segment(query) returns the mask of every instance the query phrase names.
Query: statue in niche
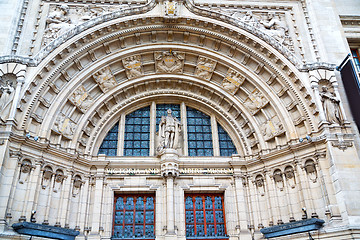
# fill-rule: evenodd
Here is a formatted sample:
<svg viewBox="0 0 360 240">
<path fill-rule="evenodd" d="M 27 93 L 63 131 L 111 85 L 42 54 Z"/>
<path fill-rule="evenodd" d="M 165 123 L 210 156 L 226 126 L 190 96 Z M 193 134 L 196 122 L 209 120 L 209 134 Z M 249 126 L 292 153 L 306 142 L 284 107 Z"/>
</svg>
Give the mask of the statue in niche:
<svg viewBox="0 0 360 240">
<path fill-rule="evenodd" d="M 277 187 L 281 190 L 279 191 L 283 191 L 284 186 L 284 182 L 282 174 L 280 170 L 276 170 L 273 175 L 273 178 L 275 182 L 276 187 Z"/>
<path fill-rule="evenodd" d="M 6 118 L 9 113 L 11 105 L 10 103 L 11 103 L 14 97 L 15 91 L 14 87 L 13 86 L 13 82 L 9 80 L 7 80 L 4 85 L 0 85 L 0 91 L 1 95 L 0 100 L 0 114 L 1 118 Z"/>
<path fill-rule="evenodd" d="M 168 115 L 166 116 L 162 116 L 161 120 L 159 124 L 159 129 L 160 143 L 157 149 L 157 152 L 160 153 L 165 149 L 176 149 L 179 137 L 179 133 L 181 132 L 181 124 L 177 119 L 176 117 L 172 116 L 172 111 L 173 110 L 169 109 L 167 111 Z"/>
<path fill-rule="evenodd" d="M 56 172 L 53 191 L 54 192 L 56 193 L 59 192 L 60 189 L 63 181 L 65 179 L 65 175 L 64 174 L 61 170 L 57 170 Z"/>
<path fill-rule="evenodd" d="M 263 96 L 259 90 L 255 89 L 248 97 L 245 101 L 245 106 L 249 109 L 252 114 L 254 114 L 260 109 L 265 106 L 268 102 L 268 100 Z"/>
<path fill-rule="evenodd" d="M 57 118 L 55 124 L 54 123 L 55 129 L 55 131 L 70 139 L 71 139 L 75 131 L 76 126 L 74 122 L 69 118 L 62 114 L 60 114 Z"/>
<path fill-rule="evenodd" d="M 199 57 L 195 73 L 195 75 L 199 77 L 200 78 L 207 80 L 210 80 L 211 77 L 216 65 L 216 62 L 211 60 L 204 57 Z"/>
<path fill-rule="evenodd" d="M 76 89 L 73 93 L 69 99 L 70 99 L 70 101 L 82 111 L 84 112 L 89 109 L 92 105 L 93 104 L 93 100 L 89 95 L 86 90 L 84 86 L 81 85 L 81 86 Z"/>
<path fill-rule="evenodd" d="M 264 179 L 261 175 L 258 175 L 255 180 L 255 184 L 259 194 L 262 196 L 264 196 L 265 192 Z"/>
<path fill-rule="evenodd" d="M 73 189 L 72 193 L 73 197 L 76 197 L 80 191 L 81 187 L 83 183 L 83 182 L 80 176 L 78 175 L 77 174 L 74 178 L 73 185 Z"/>
<path fill-rule="evenodd" d="M 19 182 L 20 184 L 24 184 L 27 181 L 28 177 L 30 174 L 32 167 L 31 163 L 30 162 L 26 160 L 27 161 L 23 161 L 22 165 L 21 163 L 20 171 Z"/>
<path fill-rule="evenodd" d="M 296 183 L 295 179 L 295 175 L 294 170 L 292 167 L 287 167 L 284 172 L 285 177 L 288 183 L 291 188 L 295 188 Z"/>
<path fill-rule="evenodd" d="M 117 84 L 117 83 L 109 67 L 106 67 L 94 74 L 94 77 L 96 81 L 100 87 L 103 92 L 106 92 L 114 88 Z"/>
<path fill-rule="evenodd" d="M 266 18 L 260 21 L 266 33 L 267 33 L 274 38 L 280 43 L 283 44 L 285 39 L 286 33 L 288 30 L 288 29 L 285 24 L 285 23 L 280 20 L 278 15 L 273 12 L 269 12 Z"/>
<path fill-rule="evenodd" d="M 325 115 L 326 119 L 329 123 L 330 124 L 338 124 L 343 125 L 344 121 L 340 108 L 340 100 L 337 99 L 333 93 L 329 91 L 327 86 L 322 86 L 322 90 L 320 93 L 321 98 Z"/>
<path fill-rule="evenodd" d="M 136 78 L 142 76 L 143 76 L 143 71 L 142 67 L 141 56 L 140 55 L 137 55 L 133 56 L 123 59 L 122 62 L 126 71 L 127 76 L 129 79 Z"/>
<path fill-rule="evenodd" d="M 184 63 L 185 55 L 184 53 L 179 53 L 171 50 L 169 51 L 159 52 L 155 52 L 156 70 L 157 72 L 162 73 L 182 73 L 183 71 L 183 67 Z"/>
<path fill-rule="evenodd" d="M 46 189 L 49 184 L 51 181 L 51 180 L 53 173 L 52 169 L 50 167 L 46 167 L 43 172 L 42 185 L 41 183 L 42 189 Z"/>
</svg>

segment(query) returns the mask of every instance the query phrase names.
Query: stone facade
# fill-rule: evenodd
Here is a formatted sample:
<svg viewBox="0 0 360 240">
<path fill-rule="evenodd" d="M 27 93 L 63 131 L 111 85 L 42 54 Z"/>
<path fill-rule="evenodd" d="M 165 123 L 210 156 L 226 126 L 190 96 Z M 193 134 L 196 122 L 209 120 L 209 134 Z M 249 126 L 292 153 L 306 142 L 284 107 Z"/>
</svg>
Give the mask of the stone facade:
<svg viewBox="0 0 360 240">
<path fill-rule="evenodd" d="M 222 198 L 226 231 L 224 239 L 237 240 L 263 239 L 260 229 L 313 217 L 325 220 L 324 227 L 311 233 L 319 239 L 360 239 L 360 189 L 359 132 L 353 121 L 339 73 L 335 69 L 352 48 L 360 48 L 360 5 L 356 0 L 340 1 L 327 0 L 257 1 L 209 1 L 205 0 L 167 1 L 90 1 L 16 0 L 0 2 L 1 8 L 6 10 L 1 18 L 0 49 L 0 239 L 28 239 L 12 229 L 12 224 L 25 221 L 80 231 L 76 239 L 114 239 L 115 197 L 142 193 L 154 197 L 154 240 L 187 240 L 187 226 L 185 197 L 194 194 L 214 194 Z M 126 156 L 125 136 L 128 114 L 145 107 L 149 108 L 149 143 L 147 156 Z M 211 124 L 211 156 L 195 156 L 189 153 L 188 108 L 196 109 L 208 117 Z M 163 115 L 162 132 L 157 129 L 157 104 L 178 104 L 181 118 Z M 117 124 L 115 156 L 98 154 L 108 133 Z M 219 134 L 222 129 L 227 133 L 238 153 L 223 157 Z M 276 239 L 309 239 L 306 232 Z"/>
</svg>

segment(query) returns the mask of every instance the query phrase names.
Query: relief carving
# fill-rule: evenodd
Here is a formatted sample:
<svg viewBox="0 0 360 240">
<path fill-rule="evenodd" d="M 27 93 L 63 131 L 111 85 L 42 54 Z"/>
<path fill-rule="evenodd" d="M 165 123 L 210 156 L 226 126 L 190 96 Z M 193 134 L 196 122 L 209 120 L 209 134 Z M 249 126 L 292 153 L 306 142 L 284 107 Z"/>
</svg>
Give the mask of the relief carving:
<svg viewBox="0 0 360 240">
<path fill-rule="evenodd" d="M 83 112 L 84 112 L 89 109 L 92 105 L 93 104 L 93 100 L 92 98 L 88 93 L 83 85 L 81 85 L 76 89 L 70 97 L 69 100 L 77 107 Z"/>
<path fill-rule="evenodd" d="M 316 166 L 314 162 L 315 161 L 309 160 L 307 161 L 306 162 L 304 168 L 310 180 L 314 183 L 317 181 L 317 175 Z"/>
<path fill-rule="evenodd" d="M 286 38 L 286 34 L 288 33 L 288 29 L 285 22 L 280 20 L 278 13 L 270 12 L 268 12 L 267 16 L 262 18 L 260 21 L 261 25 L 262 24 L 264 31 L 278 41 L 279 43 L 284 44 L 284 42 Z"/>
<path fill-rule="evenodd" d="M 272 119 L 268 120 L 262 124 L 261 129 L 261 130 L 266 141 L 271 139 L 283 133 L 284 131 L 283 127 L 280 121 L 273 117 Z"/>
<path fill-rule="evenodd" d="M 200 78 L 207 80 L 210 80 L 213 72 L 215 68 L 216 64 L 216 62 L 212 60 L 208 59 L 204 57 L 199 57 L 197 64 L 196 70 L 195 71 L 195 75 L 199 77 Z"/>
<path fill-rule="evenodd" d="M 28 179 L 29 176 L 32 169 L 32 165 L 30 161 L 26 160 L 24 160 L 21 165 L 20 170 L 19 182 L 20 184 L 24 184 Z"/>
<path fill-rule="evenodd" d="M 141 57 L 140 55 L 136 55 L 123 59 L 122 62 L 123 64 L 128 78 L 130 79 L 139 77 L 144 75 L 142 66 Z"/>
<path fill-rule="evenodd" d="M 251 93 L 250 93 L 248 97 L 245 101 L 244 103 L 245 105 L 250 111 L 253 115 L 259 111 L 262 108 L 269 102 L 263 94 L 257 89 L 256 89 Z"/>
<path fill-rule="evenodd" d="M 284 174 L 287 181 L 287 182 L 291 188 L 295 188 L 296 183 L 295 179 L 295 175 L 294 170 L 292 167 L 289 166 L 285 168 Z"/>
<path fill-rule="evenodd" d="M 283 191 L 284 185 L 283 175 L 282 174 L 280 170 L 278 169 L 274 171 L 273 178 L 275 182 L 276 187 L 280 189 L 280 191 Z"/>
<path fill-rule="evenodd" d="M 185 55 L 184 53 L 180 53 L 173 51 L 170 50 L 168 53 L 167 51 L 161 52 L 155 52 L 155 59 L 156 71 L 159 73 L 181 73 L 183 72 L 183 68 Z"/>
<path fill-rule="evenodd" d="M 42 189 L 46 189 L 49 184 L 50 184 L 53 173 L 52 169 L 48 166 L 44 168 L 43 172 L 42 183 L 41 185 Z"/>
<path fill-rule="evenodd" d="M 165 16 L 170 17 L 176 17 L 178 14 L 178 3 L 175 1 L 173 1 L 169 0 L 171 1 L 166 1 L 164 2 L 165 10 Z"/>
<path fill-rule="evenodd" d="M 65 114 L 60 113 L 57 118 L 55 123 L 54 124 L 54 131 L 55 131 L 67 138 L 71 139 L 75 131 L 76 125 L 72 120 L 64 115 Z"/>
<path fill-rule="evenodd" d="M 80 176 L 78 175 L 77 174 L 74 178 L 73 185 L 73 189 L 72 193 L 73 197 L 76 197 L 80 191 L 81 187 L 83 183 L 83 182 Z"/>
<path fill-rule="evenodd" d="M 64 179 L 65 179 L 65 176 L 62 170 L 57 170 L 55 176 L 54 188 L 53 191 L 55 192 L 59 192 L 61 189 L 62 184 Z"/>
<path fill-rule="evenodd" d="M 117 83 L 110 69 L 110 67 L 106 67 L 94 74 L 95 81 L 97 82 L 103 92 L 106 92 L 114 88 L 117 84 Z"/>
<path fill-rule="evenodd" d="M 222 86 L 224 89 L 232 94 L 235 94 L 238 89 L 240 85 L 242 85 L 245 79 L 242 75 L 234 70 L 230 69 L 229 69 L 226 76 L 225 77 L 222 82 Z"/>
<path fill-rule="evenodd" d="M 257 189 L 259 194 L 262 196 L 264 196 L 265 192 L 265 187 L 264 180 L 263 176 L 259 175 L 257 175 L 255 179 L 255 185 Z"/>
</svg>

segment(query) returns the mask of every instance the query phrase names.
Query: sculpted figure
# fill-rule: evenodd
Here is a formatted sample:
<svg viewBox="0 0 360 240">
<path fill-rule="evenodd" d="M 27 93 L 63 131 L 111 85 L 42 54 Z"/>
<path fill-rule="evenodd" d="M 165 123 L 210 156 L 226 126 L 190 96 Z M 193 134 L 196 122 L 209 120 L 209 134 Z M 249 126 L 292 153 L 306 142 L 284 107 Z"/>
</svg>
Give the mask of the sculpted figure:
<svg viewBox="0 0 360 240">
<path fill-rule="evenodd" d="M 222 85 L 222 87 L 226 90 L 231 93 L 235 93 L 236 89 L 237 91 L 237 86 L 233 83 L 229 81 L 225 80 L 223 80 Z"/>
<path fill-rule="evenodd" d="M 0 116 L 2 117 L 6 117 L 10 109 L 10 103 L 13 99 L 15 91 L 15 90 L 11 81 L 6 81 L 6 83 L 4 86 L 0 86 L 0 91 L 1 95 L 0 100 Z"/>
<path fill-rule="evenodd" d="M 77 88 L 71 96 L 70 99 L 73 103 L 75 105 L 81 109 L 83 111 L 85 111 L 89 109 L 93 103 L 93 101 L 91 97 L 88 94 L 84 86 L 81 86 Z"/>
<path fill-rule="evenodd" d="M 96 82 L 98 83 L 103 92 L 106 92 L 110 90 L 116 86 L 117 84 L 117 83 L 109 67 L 107 67 L 94 74 Z"/>
<path fill-rule="evenodd" d="M 157 52 L 155 53 L 156 67 L 157 72 L 172 73 L 182 73 L 183 69 L 184 59 L 185 57 L 183 53 L 178 53 L 170 50 L 168 53 L 167 51 L 161 52 Z"/>
<path fill-rule="evenodd" d="M 260 25 L 259 21 L 257 20 L 251 11 L 247 11 L 243 17 L 242 16 L 241 21 L 245 22 L 246 23 L 255 27 L 259 27 Z"/>
<path fill-rule="evenodd" d="M 64 33 L 75 26 L 72 24 L 70 19 L 68 16 L 69 11 L 69 7 L 65 4 L 61 4 L 63 5 L 57 5 L 55 9 L 51 12 L 50 12 L 46 21 L 48 25 L 47 29 L 45 31 L 44 40 L 44 44 L 47 44 L 51 41 Z"/>
<path fill-rule="evenodd" d="M 143 71 L 142 66 L 141 59 L 140 55 L 136 55 L 123 59 L 122 61 L 126 71 L 126 73 L 129 79 L 139 77 L 143 75 Z"/>
<path fill-rule="evenodd" d="M 285 38 L 286 31 L 288 30 L 285 24 L 286 23 L 283 23 L 275 13 L 269 12 L 267 16 L 267 19 L 261 20 L 260 22 L 263 26 L 268 34 L 274 38 L 282 44 L 284 42 Z"/>
<path fill-rule="evenodd" d="M 55 130 L 59 133 L 68 138 L 72 138 L 73 135 L 75 131 L 76 126 L 75 125 L 71 120 L 63 115 L 59 115 L 54 125 L 55 125 Z"/>
<path fill-rule="evenodd" d="M 260 91 L 256 90 L 253 93 L 249 94 L 249 96 L 247 100 L 245 102 L 245 106 L 250 109 L 251 113 L 254 114 L 258 110 L 260 109 L 267 104 L 268 101 L 267 100 L 261 93 Z"/>
<path fill-rule="evenodd" d="M 159 135 L 161 136 L 162 140 L 160 141 L 160 145 L 163 145 L 163 148 L 168 148 L 175 149 L 177 144 L 176 145 L 179 135 L 181 131 L 181 124 L 177 119 L 176 117 L 172 116 L 172 113 L 171 108 L 167 110 L 168 115 L 166 116 L 162 116 L 162 118 L 159 124 Z"/>
<path fill-rule="evenodd" d="M 336 123 L 342 125 L 344 121 L 343 117 L 340 110 L 340 105 L 339 107 L 340 100 L 337 99 L 332 92 L 328 91 L 328 87 L 326 86 L 322 86 L 322 92 L 320 92 L 320 94 L 326 119 L 330 124 L 332 124 Z"/>
<path fill-rule="evenodd" d="M 207 80 L 210 80 L 212 73 L 213 72 L 215 68 L 216 62 L 209 59 L 207 59 L 203 57 L 199 57 L 198 64 L 197 62 L 197 67 L 195 73 L 195 75 L 199 77 L 200 78 Z"/>
</svg>

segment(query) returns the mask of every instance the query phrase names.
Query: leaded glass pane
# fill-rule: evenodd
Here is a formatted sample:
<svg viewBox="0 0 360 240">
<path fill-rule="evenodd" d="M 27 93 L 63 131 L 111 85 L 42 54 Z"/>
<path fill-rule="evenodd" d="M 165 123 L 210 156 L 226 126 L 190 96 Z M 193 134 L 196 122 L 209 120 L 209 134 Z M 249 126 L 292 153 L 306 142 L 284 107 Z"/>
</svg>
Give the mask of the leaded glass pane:
<svg viewBox="0 0 360 240">
<path fill-rule="evenodd" d="M 195 226 L 193 225 L 187 225 L 186 228 L 186 236 L 189 237 L 194 237 L 195 235 Z"/>
<path fill-rule="evenodd" d="M 230 156 L 237 153 L 236 149 L 230 137 L 226 131 L 222 128 L 220 124 L 218 124 L 218 132 L 219 140 L 220 152 L 220 156 Z"/>
<path fill-rule="evenodd" d="M 197 236 L 200 237 L 201 237 L 205 236 L 205 232 L 204 225 L 197 225 L 196 228 L 197 232 Z"/>
<path fill-rule="evenodd" d="M 189 156 L 213 156 L 213 146 L 212 142 L 211 123 L 210 117 L 203 113 L 193 108 L 187 107 L 187 120 L 188 142 L 188 150 Z"/>
<path fill-rule="evenodd" d="M 124 156 L 149 156 L 150 128 L 150 107 L 144 107 L 133 112 L 127 115 L 125 119 L 125 127 Z"/>
<path fill-rule="evenodd" d="M 99 154 L 104 154 L 108 156 L 115 156 L 117 155 L 117 151 L 118 133 L 118 124 L 117 122 L 107 134 L 102 143 L 99 149 L 98 155 Z"/>
<path fill-rule="evenodd" d="M 195 200 L 195 208 L 198 209 L 202 209 L 203 205 L 202 202 L 202 198 L 200 197 L 196 197 Z"/>
<path fill-rule="evenodd" d="M 186 210 L 187 209 L 193 209 L 193 202 L 191 197 L 187 197 L 185 203 Z"/>
</svg>

